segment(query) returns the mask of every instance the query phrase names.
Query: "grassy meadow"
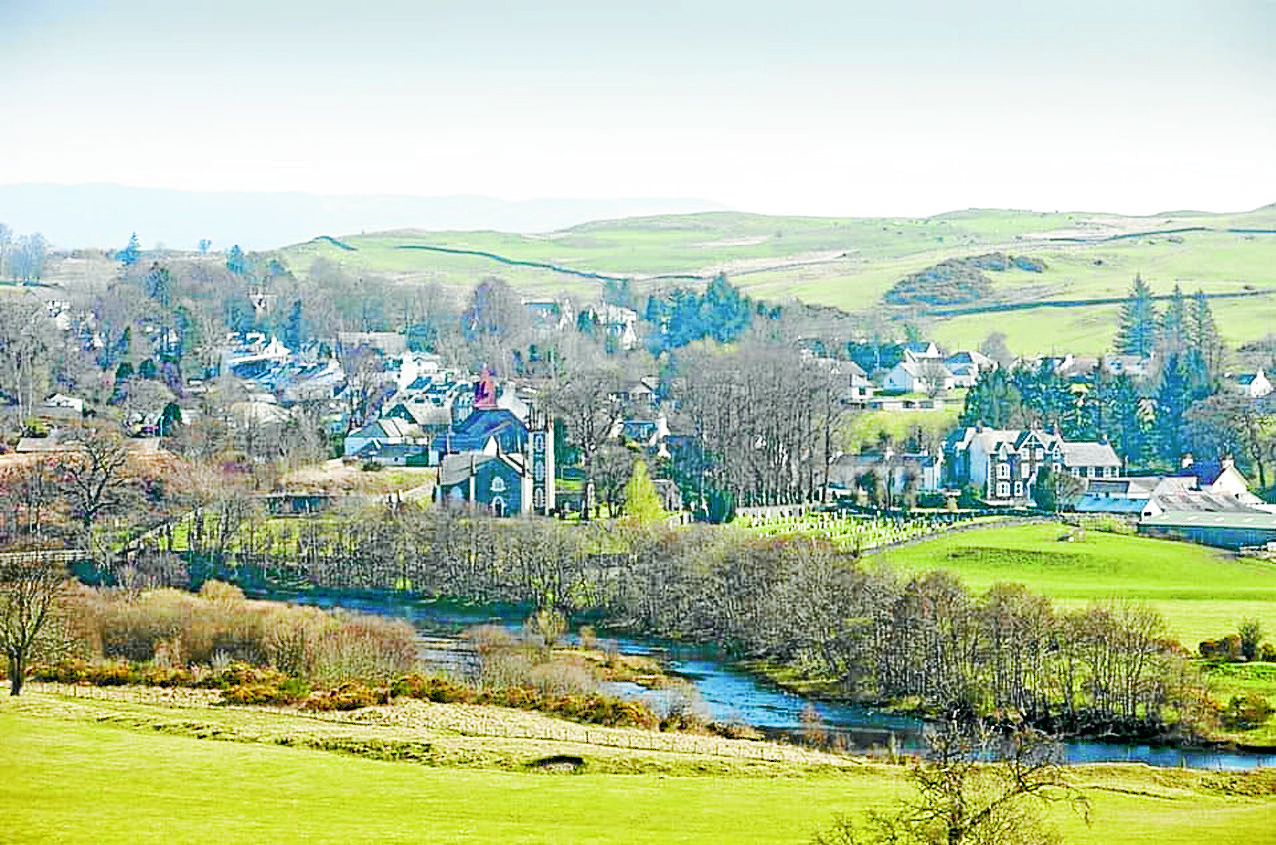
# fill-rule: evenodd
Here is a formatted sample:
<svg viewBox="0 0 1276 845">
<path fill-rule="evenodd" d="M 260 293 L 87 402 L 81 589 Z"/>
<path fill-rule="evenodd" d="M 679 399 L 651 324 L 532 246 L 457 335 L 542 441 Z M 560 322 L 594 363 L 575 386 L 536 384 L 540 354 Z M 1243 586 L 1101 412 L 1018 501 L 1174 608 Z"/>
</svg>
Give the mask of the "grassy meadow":
<svg viewBox="0 0 1276 845">
<path fill-rule="evenodd" d="M 486 252 L 512 259 L 632 278 L 639 293 L 697 282 L 656 277 L 683 274 L 707 276 L 723 271 L 749 294 L 774 301 L 799 300 L 860 312 L 880 307 L 880 297 L 900 278 L 942 260 L 996 250 L 1043 259 L 1047 270 L 990 272 L 996 304 L 1125 297 L 1136 272 L 1142 274 L 1156 294 L 1168 294 L 1177 283 L 1190 293 L 1201 287 L 1211 293 L 1276 290 L 1276 235 L 1225 229 L 1276 229 L 1276 206 L 1243 214 L 1221 215 L 1186 212 L 1142 218 L 1098 214 L 973 210 L 920 219 L 776 217 L 728 212 L 599 221 L 548 234 L 524 235 L 495 232 L 427 232 L 408 230 L 343 237 L 352 252 L 320 239 L 282 249 L 290 265 L 304 274 L 318 257 L 341 264 L 348 271 L 381 274 L 406 284 L 432 281 L 467 289 L 487 274 L 505 278 L 529 296 L 597 297 L 601 282 L 538 267 L 511 266 L 486 257 L 447 254 L 400 247 L 425 245 Z M 1079 306 L 936 318 L 932 334 L 950 347 L 975 345 L 993 330 L 1006 332 L 1012 352 L 1063 350 L 1094 354 L 1107 350 L 1115 327 L 1116 305 Z M 1213 301 L 1223 337 L 1233 343 L 1265 336 L 1276 317 L 1276 295 Z M 1109 237 L 1193 227 L 1211 229 L 1115 239 Z"/>
<path fill-rule="evenodd" d="M 463 748 L 488 741 L 441 732 L 397 745 L 351 716 L 338 724 L 285 712 L 240 709 L 176 708 L 63 698 L 33 691 L 20 699 L 0 701 L 0 752 L 5 762 L 0 792 L 5 842 L 183 842 L 364 841 L 473 843 L 803 843 L 835 813 L 885 807 L 907 792 L 903 767 L 843 760 L 837 765 L 753 764 L 702 754 L 637 753 L 627 762 L 632 773 L 619 773 L 607 749 L 542 741 L 493 740 L 507 751 L 503 758 L 431 760 L 431 742 Z M 1239 775 L 1120 766 L 1072 768 L 1070 775 L 1093 803 L 1091 827 L 1062 808 L 1053 810 L 1067 841 L 1118 843 L 1274 842 L 1270 821 L 1276 810 L 1276 780 L 1269 771 Z M 576 773 L 537 771 L 528 764 L 554 754 L 578 755 L 585 763 Z"/>
<path fill-rule="evenodd" d="M 1261 619 L 1269 639 L 1276 640 L 1276 564 L 1239 557 L 1198 545 L 1087 530 L 1082 537 L 1064 540 L 1073 530 L 1060 524 L 1045 523 L 957 532 L 886 553 L 883 558 L 906 571 L 944 569 L 954 572 L 973 588 L 982 589 L 1000 581 L 1019 582 L 1065 606 L 1081 606 L 1091 601 L 1115 598 L 1146 602 L 1164 614 L 1171 635 L 1193 650 L 1200 641 L 1235 633 L 1237 621 L 1248 616 Z"/>
</svg>

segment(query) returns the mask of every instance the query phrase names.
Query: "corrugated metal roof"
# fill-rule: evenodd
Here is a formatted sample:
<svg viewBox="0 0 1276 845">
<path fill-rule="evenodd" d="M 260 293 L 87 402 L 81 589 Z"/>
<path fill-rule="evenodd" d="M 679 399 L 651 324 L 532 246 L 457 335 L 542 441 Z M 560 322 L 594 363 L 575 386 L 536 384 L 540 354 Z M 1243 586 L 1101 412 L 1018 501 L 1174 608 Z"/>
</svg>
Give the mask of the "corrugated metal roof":
<svg viewBox="0 0 1276 845">
<path fill-rule="evenodd" d="M 1272 530 L 1276 532 L 1276 515 L 1258 511 L 1239 512 L 1235 511 L 1223 512 L 1194 512 L 1168 511 L 1158 516 L 1143 520 L 1144 525 L 1170 527 L 1177 526 L 1230 528 L 1239 529 Z"/>
</svg>

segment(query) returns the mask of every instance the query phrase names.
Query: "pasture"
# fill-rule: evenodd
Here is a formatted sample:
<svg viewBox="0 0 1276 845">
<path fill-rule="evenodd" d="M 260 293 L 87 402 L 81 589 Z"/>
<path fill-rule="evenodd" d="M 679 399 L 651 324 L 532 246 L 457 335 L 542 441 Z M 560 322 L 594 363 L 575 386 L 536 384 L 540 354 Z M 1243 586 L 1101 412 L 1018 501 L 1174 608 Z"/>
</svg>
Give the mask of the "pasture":
<svg viewBox="0 0 1276 845">
<path fill-rule="evenodd" d="M 411 247 L 428 246 L 483 252 L 511 260 L 631 278 L 638 296 L 675 286 L 702 286 L 705 279 L 721 271 L 751 296 L 781 302 L 793 299 L 858 312 L 879 308 L 881 296 L 900 278 L 943 260 L 997 250 L 1044 260 L 1047 269 L 1040 273 L 1016 269 L 989 273 L 995 297 L 984 305 L 1124 298 L 1136 273 L 1142 273 L 1155 294 L 1169 294 L 1176 283 L 1190 294 L 1200 287 L 1210 293 L 1265 293 L 1258 296 L 1212 302 L 1224 338 L 1232 343 L 1264 336 L 1276 315 L 1276 281 L 1276 235 L 1259 231 L 1276 229 L 1276 207 L 1223 216 L 1186 212 L 1141 219 L 1099 214 L 973 210 L 920 219 L 776 217 L 727 212 L 600 221 L 549 234 L 521 235 L 496 232 L 427 232 L 408 230 L 343 237 L 352 252 L 320 239 L 282 249 L 290 265 L 304 274 L 319 257 L 339 264 L 349 272 L 376 273 L 405 284 L 433 281 L 466 290 L 485 275 L 504 277 L 527 296 L 597 297 L 602 281 L 540 267 L 512 265 L 484 256 L 447 254 Z M 933 318 L 933 336 L 951 348 L 976 346 L 990 331 L 1005 331 L 1013 353 L 1063 351 L 1096 354 L 1108 349 L 1115 326 L 1115 304 L 1090 304 Z"/>
<path fill-rule="evenodd" d="M 839 766 L 737 766 L 700 754 L 661 760 L 659 772 L 637 765 L 631 775 L 593 770 L 605 749 L 540 741 L 510 748 L 511 758 L 498 763 L 461 761 L 443 765 L 415 758 L 393 759 L 393 746 L 351 717 L 342 727 L 349 741 L 320 748 L 304 741 L 324 728 L 322 721 L 284 712 L 182 709 L 71 700 L 36 692 L 21 699 L 0 701 L 0 753 L 5 761 L 0 797 L 5 817 L 5 842 L 226 842 L 315 841 L 591 843 L 803 843 L 835 813 L 884 807 L 906 792 L 902 767 L 868 763 Z M 1054 812 L 1068 842 L 1157 843 L 1265 842 L 1270 840 L 1276 782 L 1269 772 L 1237 775 L 1118 766 L 1074 768 L 1072 777 L 1093 803 L 1091 828 L 1061 807 Z M 585 763 L 578 773 L 536 770 L 527 763 L 555 754 L 579 755 Z M 477 739 L 439 736 L 462 746 Z"/>
<path fill-rule="evenodd" d="M 998 582 L 1019 582 L 1067 607 L 1113 598 L 1147 602 L 1164 615 L 1170 634 L 1194 650 L 1199 641 L 1235 632 L 1238 620 L 1250 616 L 1262 620 L 1269 639 L 1276 639 L 1276 564 L 1238 557 L 1203 546 L 1088 530 L 1080 537 L 1061 524 L 1048 523 L 994 528 L 947 534 L 915 545 L 886 552 L 882 558 L 910 573 L 946 568 L 977 590 Z"/>
</svg>

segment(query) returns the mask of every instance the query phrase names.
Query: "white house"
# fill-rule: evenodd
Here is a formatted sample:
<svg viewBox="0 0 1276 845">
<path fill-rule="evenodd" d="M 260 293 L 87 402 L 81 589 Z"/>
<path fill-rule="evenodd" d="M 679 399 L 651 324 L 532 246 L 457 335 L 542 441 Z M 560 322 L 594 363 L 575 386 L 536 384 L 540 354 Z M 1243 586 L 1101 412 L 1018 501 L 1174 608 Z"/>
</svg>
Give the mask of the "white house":
<svg viewBox="0 0 1276 845">
<path fill-rule="evenodd" d="M 889 391 L 929 393 L 934 389 L 948 390 L 954 387 L 955 377 L 937 357 L 933 359 L 913 360 L 905 359 L 890 370 L 883 380 L 883 389 Z M 943 382 L 938 386 L 936 382 Z"/>
<path fill-rule="evenodd" d="M 1265 374 L 1263 368 L 1259 368 L 1255 373 L 1247 373 L 1239 374 L 1236 378 L 1238 392 L 1243 396 L 1254 399 L 1264 397 L 1272 393 L 1273 385 Z"/>
</svg>

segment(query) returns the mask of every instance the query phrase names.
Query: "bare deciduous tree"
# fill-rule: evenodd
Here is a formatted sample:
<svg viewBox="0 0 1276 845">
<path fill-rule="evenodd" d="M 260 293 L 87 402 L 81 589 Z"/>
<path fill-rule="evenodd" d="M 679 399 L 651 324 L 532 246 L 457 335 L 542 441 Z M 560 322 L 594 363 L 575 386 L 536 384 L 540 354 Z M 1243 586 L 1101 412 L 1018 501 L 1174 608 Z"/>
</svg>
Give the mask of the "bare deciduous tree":
<svg viewBox="0 0 1276 845">
<path fill-rule="evenodd" d="M 32 657 L 48 650 L 56 638 L 54 621 L 59 600 L 65 589 L 66 571 L 62 566 L 48 562 L 36 552 L 16 553 L 0 556 L 0 647 L 7 661 L 11 697 L 20 694 L 27 665 Z"/>
</svg>

